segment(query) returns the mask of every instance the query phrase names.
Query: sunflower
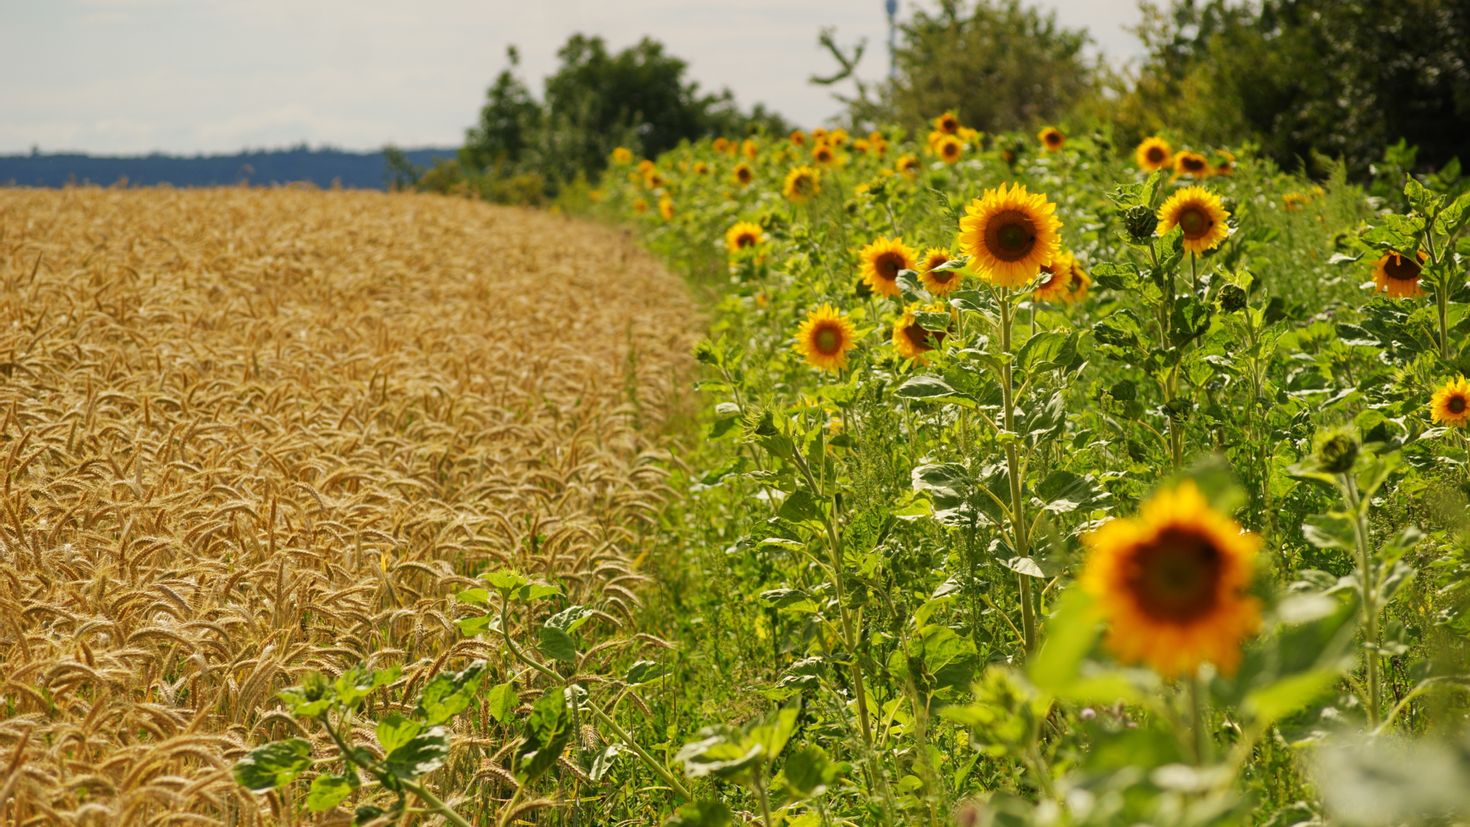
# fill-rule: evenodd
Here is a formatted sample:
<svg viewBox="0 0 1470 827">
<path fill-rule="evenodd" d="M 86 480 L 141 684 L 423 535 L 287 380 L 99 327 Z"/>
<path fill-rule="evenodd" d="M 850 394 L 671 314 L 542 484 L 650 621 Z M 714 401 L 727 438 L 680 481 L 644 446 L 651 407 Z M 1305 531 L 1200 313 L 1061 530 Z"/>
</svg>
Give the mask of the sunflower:
<svg viewBox="0 0 1470 827">
<path fill-rule="evenodd" d="M 796 336 L 795 350 L 802 355 L 813 367 L 827 371 L 839 370 L 846 365 L 846 353 L 854 346 L 856 337 L 855 329 L 851 322 L 832 306 L 825 304 L 810 313 L 800 326 Z"/>
<path fill-rule="evenodd" d="M 693 172 L 698 175 L 704 175 L 709 173 L 710 169 L 707 163 L 698 160 L 693 166 Z"/>
<path fill-rule="evenodd" d="M 883 296 L 897 296 L 901 292 L 896 280 L 900 271 L 906 269 L 914 269 L 917 256 L 914 251 L 903 243 L 902 238 L 889 239 L 880 237 L 862 249 L 860 254 L 862 277 L 873 293 Z"/>
<path fill-rule="evenodd" d="M 1060 248 L 1060 222 L 1055 216 L 1055 207 L 1042 193 L 1030 194 L 1024 185 L 1017 184 L 1008 189 L 1004 184 L 998 188 L 985 191 L 982 198 L 972 200 L 960 222 L 958 245 L 962 253 L 970 257 L 972 267 L 983 277 L 1000 287 L 1021 287 L 1036 277 L 1042 265 L 1049 263 Z"/>
<path fill-rule="evenodd" d="M 791 132 L 789 136 L 790 143 L 796 146 L 801 146 L 805 145 L 807 138 L 805 133 L 801 129 L 796 129 Z"/>
<path fill-rule="evenodd" d="M 921 362 L 927 358 L 927 354 L 941 344 L 947 335 L 946 331 L 930 331 L 921 326 L 916 319 L 916 314 L 921 310 L 932 313 L 944 313 L 944 305 L 936 304 L 925 308 L 914 305 L 906 308 L 902 318 L 894 324 L 891 340 L 895 348 L 902 357 Z"/>
<path fill-rule="evenodd" d="M 1172 151 L 1168 142 L 1158 136 L 1144 139 L 1135 150 L 1135 159 L 1137 164 L 1142 170 L 1149 172 L 1169 168 L 1172 161 Z"/>
<path fill-rule="evenodd" d="M 741 146 L 741 150 L 746 157 L 750 159 L 755 159 L 758 154 L 758 143 L 753 139 L 746 139 Z"/>
<path fill-rule="evenodd" d="M 1422 263 L 1427 260 L 1427 255 L 1419 250 L 1416 261 L 1395 251 L 1387 251 L 1375 263 L 1373 277 L 1378 289 L 1395 298 L 1414 298 L 1422 295 L 1420 284 L 1422 273 Z"/>
<path fill-rule="evenodd" d="M 663 220 L 668 221 L 672 220 L 675 214 L 674 204 L 671 198 L 665 196 L 659 199 L 658 205 L 659 213 Z"/>
<path fill-rule="evenodd" d="M 1059 130 L 1054 127 L 1049 126 L 1042 129 L 1037 136 L 1047 151 L 1052 152 L 1059 150 L 1065 142 L 1065 136 Z"/>
<path fill-rule="evenodd" d="M 1229 216 L 1218 196 L 1199 186 L 1190 186 L 1180 190 L 1167 199 L 1158 211 L 1157 235 L 1162 237 L 1177 226 L 1182 230 L 1184 249 L 1192 253 L 1201 254 L 1218 246 L 1229 234 L 1226 222 Z"/>
<path fill-rule="evenodd" d="M 932 121 L 935 131 L 946 134 L 954 135 L 960 130 L 960 123 L 958 118 L 953 111 L 948 111 L 936 117 Z"/>
<path fill-rule="evenodd" d="M 934 152 L 946 163 L 953 164 L 959 161 L 963 153 L 964 145 L 960 139 L 951 135 L 945 135 L 934 144 Z"/>
<path fill-rule="evenodd" d="M 840 147 L 847 143 L 849 139 L 849 134 L 844 128 L 837 128 L 830 131 L 826 137 L 826 141 L 835 147 Z"/>
<path fill-rule="evenodd" d="M 1260 627 L 1260 602 L 1246 593 L 1251 579 L 1253 561 L 1262 541 L 1254 534 L 1244 532 L 1234 520 L 1209 506 L 1194 483 L 1188 481 L 1171 490 L 1160 491 L 1143 505 L 1137 517 L 1110 520 L 1082 539 L 1088 553 L 1080 579 L 1083 589 L 1094 597 L 1109 626 L 1107 645 L 1122 661 L 1146 663 L 1167 678 L 1194 672 L 1202 662 L 1212 662 L 1228 675 L 1239 665 L 1242 641 Z"/>
<path fill-rule="evenodd" d="M 1309 201 L 1308 195 L 1302 193 L 1293 191 L 1284 194 L 1282 198 L 1284 211 L 1293 212 L 1298 210 L 1305 204 Z"/>
<path fill-rule="evenodd" d="M 664 185 L 665 181 L 661 174 L 654 170 L 650 170 L 644 177 L 644 184 L 646 188 L 651 190 L 660 188 Z"/>
<path fill-rule="evenodd" d="M 734 179 L 738 185 L 743 186 L 750 184 L 754 177 L 753 169 L 749 165 L 744 163 L 740 163 L 735 166 L 733 172 Z"/>
<path fill-rule="evenodd" d="M 1059 251 L 1049 263 L 1040 267 L 1040 276 L 1034 289 L 1034 299 L 1046 302 L 1059 302 L 1067 300 L 1069 294 L 1070 272 L 1072 257 L 1068 252 Z"/>
<path fill-rule="evenodd" d="M 634 201 L 632 205 L 633 208 L 636 213 L 641 214 L 645 213 L 648 208 L 648 203 L 643 199 L 639 198 Z"/>
<path fill-rule="evenodd" d="M 636 171 L 642 176 L 646 176 L 654 171 L 656 167 L 653 161 L 649 159 L 644 159 L 639 161 L 636 167 Z"/>
<path fill-rule="evenodd" d="M 899 157 L 895 164 L 895 169 L 899 172 L 911 177 L 917 174 L 921 167 L 921 163 L 917 157 L 911 154 L 906 154 Z"/>
<path fill-rule="evenodd" d="M 818 171 L 808 166 L 799 166 L 790 170 L 785 179 L 783 187 L 783 195 L 789 200 L 795 203 L 805 203 L 817 195 L 820 191 L 820 179 Z"/>
<path fill-rule="evenodd" d="M 871 142 L 864 138 L 859 138 L 853 141 L 853 151 L 862 154 L 867 154 L 871 148 Z"/>
<path fill-rule="evenodd" d="M 726 153 L 730 148 L 730 144 L 729 140 L 723 137 L 716 137 L 712 144 L 712 149 L 717 153 Z"/>
<path fill-rule="evenodd" d="M 1178 153 L 1174 158 L 1174 170 L 1177 175 L 1185 175 L 1200 179 L 1208 177 L 1210 170 L 1209 162 L 1202 154 L 1186 150 Z"/>
<path fill-rule="evenodd" d="M 631 150 L 626 147 L 619 146 L 614 149 L 611 154 L 611 160 L 614 165 L 623 166 L 632 162 L 633 156 Z"/>
<path fill-rule="evenodd" d="M 936 296 L 946 295 L 961 287 L 961 271 L 952 269 L 935 271 L 935 269 L 951 260 L 950 252 L 945 248 L 932 247 L 925 250 L 918 267 L 921 282 L 930 293 Z"/>
<path fill-rule="evenodd" d="M 824 128 L 819 127 L 812 130 L 811 129 L 810 136 L 814 144 L 816 143 L 825 141 L 828 135 L 828 131 Z"/>
<path fill-rule="evenodd" d="M 1218 154 L 1218 160 L 1213 174 L 1219 176 L 1229 176 L 1234 172 L 1236 158 L 1233 153 L 1227 150 L 1221 150 Z"/>
<path fill-rule="evenodd" d="M 836 160 L 836 154 L 831 145 L 823 143 L 815 146 L 812 151 L 812 161 L 819 166 L 831 166 Z"/>
<path fill-rule="evenodd" d="M 1090 277 L 1076 258 L 1071 256 L 1068 274 L 1066 303 L 1075 303 L 1085 298 L 1092 281 Z"/>
<path fill-rule="evenodd" d="M 763 240 L 763 230 L 759 225 L 749 222 L 742 221 L 735 224 L 728 229 L 725 235 L 726 246 L 730 253 L 738 253 L 746 249 L 758 246 Z"/>
<path fill-rule="evenodd" d="M 1452 427 L 1463 428 L 1470 424 L 1470 382 L 1462 375 L 1442 385 L 1435 393 L 1430 406 L 1432 421 Z"/>
</svg>

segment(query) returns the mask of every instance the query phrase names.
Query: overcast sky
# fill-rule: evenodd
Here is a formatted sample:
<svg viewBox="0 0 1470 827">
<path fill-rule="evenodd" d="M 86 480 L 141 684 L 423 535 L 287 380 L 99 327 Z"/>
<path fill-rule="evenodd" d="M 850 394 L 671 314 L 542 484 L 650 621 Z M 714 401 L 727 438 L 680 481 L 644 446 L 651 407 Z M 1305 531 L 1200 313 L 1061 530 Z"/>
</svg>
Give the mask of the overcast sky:
<svg viewBox="0 0 1470 827">
<path fill-rule="evenodd" d="M 807 84 L 806 78 L 835 66 L 815 41 L 822 26 L 837 26 L 840 41 L 870 40 L 864 74 L 878 77 L 886 66 L 884 0 L 259 0 L 0 0 L 0 153 L 70 150 L 98 153 L 221 152 L 305 143 L 354 149 L 459 145 L 511 43 L 521 48 L 523 75 L 537 94 L 561 43 L 573 32 L 600 34 L 616 49 L 651 35 L 689 63 L 692 76 L 708 89 L 729 87 L 744 107 L 761 101 L 800 125 L 815 126 L 838 112 L 827 90 Z M 1137 0 L 1032 0 L 1057 10 L 1063 24 L 1088 27 L 1103 54 L 1115 63 L 1137 57 L 1139 46 L 1125 28 L 1138 20 Z M 934 6 L 933 0 L 900 0 L 900 18 L 919 5 Z"/>
</svg>

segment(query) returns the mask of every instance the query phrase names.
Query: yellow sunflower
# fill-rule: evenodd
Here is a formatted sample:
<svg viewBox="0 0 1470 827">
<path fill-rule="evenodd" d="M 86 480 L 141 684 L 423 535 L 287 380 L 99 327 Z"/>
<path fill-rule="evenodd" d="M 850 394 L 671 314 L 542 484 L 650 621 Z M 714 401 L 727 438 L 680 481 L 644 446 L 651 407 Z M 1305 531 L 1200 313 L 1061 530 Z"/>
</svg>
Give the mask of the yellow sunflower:
<svg viewBox="0 0 1470 827">
<path fill-rule="evenodd" d="M 1135 159 L 1137 164 L 1143 171 L 1150 172 L 1169 168 L 1172 163 L 1172 151 L 1168 142 L 1158 136 L 1144 139 L 1135 150 Z"/>
<path fill-rule="evenodd" d="M 1394 298 L 1414 298 L 1422 295 L 1420 284 L 1422 273 L 1422 263 L 1427 260 L 1427 255 L 1419 250 L 1416 261 L 1395 251 L 1387 251 L 1375 263 L 1373 277 L 1378 289 Z"/>
<path fill-rule="evenodd" d="M 894 165 L 897 171 L 911 177 L 915 176 L 919 171 L 921 167 L 921 163 L 917 157 L 911 154 L 906 154 L 899 157 Z"/>
<path fill-rule="evenodd" d="M 636 167 L 636 171 L 641 175 L 646 176 L 655 170 L 655 165 L 653 161 L 649 159 L 644 159 L 639 161 Z"/>
<path fill-rule="evenodd" d="M 1463 375 L 1447 382 L 1435 392 L 1430 407 L 1433 422 L 1457 428 L 1465 428 L 1470 422 L 1470 382 Z"/>
<path fill-rule="evenodd" d="M 672 220 L 675 214 L 674 204 L 671 198 L 665 196 L 659 199 L 658 207 L 660 215 L 665 221 Z"/>
<path fill-rule="evenodd" d="M 633 156 L 631 150 L 625 147 L 619 146 L 614 149 L 611 154 L 612 163 L 619 166 L 623 166 L 632 162 Z"/>
<path fill-rule="evenodd" d="M 848 132 L 842 128 L 837 128 L 832 130 L 827 134 L 826 141 L 835 147 L 840 147 L 847 143 L 849 136 Z"/>
<path fill-rule="evenodd" d="M 971 269 L 1000 287 L 1021 287 L 1036 277 L 1042 265 L 1049 263 L 1059 250 L 1061 225 L 1055 214 L 1055 206 L 1041 193 L 1032 194 L 1023 185 L 1017 184 L 1008 188 L 1004 184 L 998 188 L 985 191 L 982 198 L 972 200 L 960 222 L 958 245 L 962 253 L 970 257 Z"/>
<path fill-rule="evenodd" d="M 891 338 L 892 344 L 902 357 L 920 362 L 926 361 L 928 353 L 941 344 L 946 337 L 946 331 L 931 331 L 922 327 L 916 320 L 916 313 L 921 310 L 920 306 L 914 305 L 905 309 L 903 316 L 894 325 Z M 938 313 L 946 312 L 943 305 L 935 304 L 921 309 L 927 312 Z"/>
<path fill-rule="evenodd" d="M 1177 226 L 1182 230 L 1184 249 L 1192 253 L 1201 254 L 1218 246 L 1230 234 L 1226 222 L 1229 216 L 1218 196 L 1199 186 L 1190 186 L 1179 190 L 1166 200 L 1157 213 L 1158 220 L 1157 235 L 1162 237 Z"/>
<path fill-rule="evenodd" d="M 828 135 L 828 131 L 824 128 L 819 127 L 811 130 L 810 137 L 814 143 L 825 141 Z"/>
<path fill-rule="evenodd" d="M 726 246 L 729 252 L 736 253 L 758 246 L 763 240 L 763 230 L 759 225 L 749 222 L 742 221 L 735 224 L 728 229 L 725 235 Z"/>
<path fill-rule="evenodd" d="M 956 114 L 952 111 L 948 111 L 936 117 L 932 121 L 935 131 L 946 134 L 954 135 L 960 130 L 960 123 Z"/>
<path fill-rule="evenodd" d="M 693 171 L 695 174 L 702 175 L 708 174 L 710 170 L 708 164 L 702 161 L 697 161 L 693 166 Z"/>
<path fill-rule="evenodd" d="M 930 293 L 936 296 L 946 295 L 958 289 L 961 285 L 961 270 L 934 270 L 952 259 L 949 250 L 942 248 L 932 247 L 925 250 L 918 267 L 921 282 Z"/>
<path fill-rule="evenodd" d="M 1171 490 L 1160 491 L 1142 506 L 1138 517 L 1111 519 L 1082 539 L 1088 553 L 1079 582 L 1095 599 L 1109 626 L 1107 645 L 1122 661 L 1145 663 L 1168 678 L 1191 673 L 1206 661 L 1230 675 L 1240 662 L 1242 642 L 1260 626 L 1260 602 L 1248 594 L 1254 559 L 1262 542 L 1257 536 L 1243 531 L 1233 519 L 1212 509 L 1193 482 L 1186 482 Z"/>
<path fill-rule="evenodd" d="M 1048 126 L 1042 129 L 1038 134 L 1038 138 L 1041 142 L 1047 151 L 1052 152 L 1059 150 L 1065 142 L 1065 136 L 1055 127 Z"/>
<path fill-rule="evenodd" d="M 641 214 L 646 213 L 648 206 L 646 200 L 640 198 L 635 200 L 632 205 L 633 208 L 636 213 Z"/>
<path fill-rule="evenodd" d="M 1072 279 L 1072 270 L 1076 259 L 1069 253 L 1060 250 L 1052 259 L 1050 263 L 1041 266 L 1039 278 L 1034 289 L 1034 299 L 1046 302 L 1071 302 L 1070 287 Z"/>
<path fill-rule="evenodd" d="M 800 326 L 796 336 L 795 350 L 803 356 L 812 366 L 825 371 L 841 370 L 846 364 L 846 353 L 854 346 L 856 337 L 855 328 L 849 320 L 833 307 L 825 304 L 810 313 Z"/>
<path fill-rule="evenodd" d="M 799 166 L 790 170 L 785 179 L 783 187 L 783 194 L 786 198 L 794 203 L 805 203 L 817 195 L 820 191 L 820 177 L 818 171 L 808 166 Z"/>
<path fill-rule="evenodd" d="M 1208 161 L 1203 154 L 1186 150 L 1178 153 L 1174 158 L 1174 170 L 1177 175 L 1185 175 L 1200 179 L 1208 177 L 1211 169 Z"/>
<path fill-rule="evenodd" d="M 1069 276 L 1067 283 L 1067 297 L 1063 300 L 1069 303 L 1075 303 L 1085 298 L 1092 281 L 1089 275 L 1082 267 L 1079 261 L 1073 256 L 1070 261 Z"/>
<path fill-rule="evenodd" d="M 963 153 L 964 143 L 958 138 L 952 135 L 945 135 L 934 144 L 934 151 L 946 164 L 953 164 L 959 161 Z"/>
<path fill-rule="evenodd" d="M 824 167 L 832 165 L 836 160 L 836 154 L 832 146 L 823 143 L 815 146 L 812 151 L 812 160 L 816 165 Z"/>
<path fill-rule="evenodd" d="M 734 179 L 738 185 L 743 186 L 749 185 L 754 177 L 754 170 L 747 164 L 741 163 L 736 165 L 733 171 L 733 175 Z"/>
<path fill-rule="evenodd" d="M 746 139 L 741 146 L 741 150 L 746 157 L 754 160 L 758 154 L 758 143 L 753 139 Z"/>
<path fill-rule="evenodd" d="M 789 136 L 790 143 L 797 146 L 801 146 L 805 145 L 807 138 L 805 133 L 802 130 L 798 129 L 792 131 Z"/>
<path fill-rule="evenodd" d="M 902 242 L 902 238 L 889 239 L 880 237 L 862 249 L 860 254 L 862 278 L 874 293 L 883 296 L 897 296 L 901 292 L 896 280 L 900 270 L 915 268 L 916 253 Z"/>
<path fill-rule="evenodd" d="M 1233 153 L 1227 150 L 1221 150 L 1218 154 L 1218 160 L 1214 170 L 1213 174 L 1219 176 L 1229 176 L 1234 172 L 1236 158 Z"/>
</svg>

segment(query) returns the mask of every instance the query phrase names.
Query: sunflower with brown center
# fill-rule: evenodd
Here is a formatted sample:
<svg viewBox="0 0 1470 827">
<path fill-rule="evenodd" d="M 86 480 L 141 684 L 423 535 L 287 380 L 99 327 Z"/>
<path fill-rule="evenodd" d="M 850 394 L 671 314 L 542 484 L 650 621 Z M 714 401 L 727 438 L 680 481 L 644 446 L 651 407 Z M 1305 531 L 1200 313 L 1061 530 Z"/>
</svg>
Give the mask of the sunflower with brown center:
<svg viewBox="0 0 1470 827">
<path fill-rule="evenodd" d="M 935 131 L 952 135 L 957 133 L 960 128 L 960 122 L 955 112 L 949 111 L 938 116 L 932 120 Z"/>
<path fill-rule="evenodd" d="M 1435 392 L 1430 405 L 1433 422 L 1456 428 L 1465 428 L 1470 422 L 1470 381 L 1462 375 L 1444 384 Z"/>
<path fill-rule="evenodd" d="M 1183 248 L 1192 253 L 1201 254 L 1218 246 L 1229 236 L 1227 222 L 1229 215 L 1218 196 L 1199 186 L 1190 186 L 1180 190 L 1167 199 L 1158 211 L 1157 235 L 1163 237 L 1177 226 L 1183 232 Z"/>
<path fill-rule="evenodd" d="M 952 135 L 945 135 L 934 143 L 934 151 L 946 164 L 953 164 L 959 161 L 963 153 L 964 145 L 960 139 Z"/>
<path fill-rule="evenodd" d="M 918 268 L 921 281 L 926 289 L 935 296 L 946 295 L 958 289 L 961 284 L 961 272 L 956 269 L 940 270 L 936 269 L 951 260 L 949 250 L 942 248 L 933 247 L 925 249 Z"/>
<path fill-rule="evenodd" d="M 919 362 L 926 361 L 928 353 L 940 345 L 946 337 L 946 331 L 932 331 L 926 329 L 917 322 L 917 312 L 942 313 L 947 312 L 941 303 L 922 308 L 916 305 L 906 308 L 904 314 L 894 325 L 891 340 L 895 348 L 902 357 Z"/>
<path fill-rule="evenodd" d="M 1373 277 L 1378 289 L 1393 298 L 1414 298 L 1422 295 L 1421 282 L 1423 262 L 1427 261 L 1427 254 L 1420 250 L 1414 259 L 1395 251 L 1387 251 L 1375 263 Z"/>
<path fill-rule="evenodd" d="M 725 235 L 726 246 L 730 253 L 737 253 L 757 246 L 763 241 L 763 230 L 759 225 L 749 222 L 742 221 L 735 224 L 728 229 Z"/>
<path fill-rule="evenodd" d="M 633 159 L 633 153 L 626 147 L 618 146 L 612 151 L 611 160 L 614 165 L 623 166 L 631 163 Z"/>
<path fill-rule="evenodd" d="M 1239 666 L 1242 642 L 1260 627 L 1260 603 L 1247 593 L 1261 539 L 1243 531 L 1233 519 L 1212 509 L 1193 482 L 1186 482 L 1171 490 L 1160 491 L 1142 506 L 1138 517 L 1112 519 L 1082 538 L 1087 554 L 1080 580 L 1083 589 L 1094 597 L 1108 625 L 1107 647 L 1124 662 L 1145 663 L 1167 678 L 1191 674 L 1203 663 L 1211 662 L 1229 675 Z"/>
<path fill-rule="evenodd" d="M 741 163 L 736 165 L 732 173 L 735 181 L 739 185 L 743 187 L 748 185 L 753 181 L 754 175 L 753 169 L 746 163 Z"/>
<path fill-rule="evenodd" d="M 846 354 L 855 344 L 856 335 L 854 325 L 832 306 L 825 304 L 810 313 L 800 326 L 796 335 L 795 350 L 803 356 L 810 365 L 824 371 L 837 371 L 846 366 Z"/>
<path fill-rule="evenodd" d="M 1038 275 L 1042 265 L 1049 263 L 1059 250 L 1061 222 L 1055 217 L 1055 206 L 1042 194 L 1029 192 L 1023 184 L 987 190 L 981 198 L 972 200 L 960 222 L 958 245 L 962 253 L 969 256 L 972 269 L 997 286 L 1012 288 L 1024 286 Z"/>
<path fill-rule="evenodd" d="M 1061 131 L 1054 127 L 1049 126 L 1041 129 L 1037 136 L 1047 152 L 1054 152 L 1062 148 L 1065 142 L 1065 137 Z"/>
<path fill-rule="evenodd" d="M 875 294 L 882 296 L 897 296 L 901 291 L 896 280 L 900 271 L 915 268 L 916 253 L 902 242 L 902 238 L 889 239 L 880 237 L 863 248 L 860 253 L 862 279 Z"/>
<path fill-rule="evenodd" d="M 1060 303 L 1071 301 L 1070 285 L 1072 280 L 1072 270 L 1075 264 L 1075 258 L 1069 253 L 1060 250 L 1048 264 L 1040 266 L 1040 275 L 1033 292 L 1034 298 L 1039 301 Z"/>
<path fill-rule="evenodd" d="M 1197 179 L 1207 178 L 1211 169 L 1208 161 L 1203 154 L 1186 150 L 1178 153 L 1174 158 L 1174 171 L 1176 175 L 1193 177 Z"/>
<path fill-rule="evenodd" d="M 802 130 L 798 129 L 792 131 L 789 136 L 790 143 L 796 146 L 805 146 L 807 139 L 806 135 Z"/>
<path fill-rule="evenodd" d="M 1079 261 L 1073 256 L 1070 263 L 1067 281 L 1067 297 L 1063 300 L 1069 303 L 1075 303 L 1085 298 L 1092 282 L 1090 276 L 1082 267 Z"/>
<path fill-rule="evenodd" d="M 921 163 L 917 157 L 911 154 L 906 154 L 899 157 L 895 163 L 895 167 L 898 172 L 910 177 L 916 176 L 921 167 Z"/>
<path fill-rule="evenodd" d="M 836 160 L 836 155 L 832 147 L 826 144 L 817 144 L 812 151 L 812 161 L 819 166 L 831 166 Z"/>
<path fill-rule="evenodd" d="M 1135 161 L 1142 170 L 1149 172 L 1170 168 L 1172 161 L 1172 150 L 1168 142 L 1157 136 L 1144 139 L 1135 150 Z"/>
<path fill-rule="evenodd" d="M 820 192 L 820 180 L 818 171 L 808 166 L 798 166 L 788 172 L 783 185 L 783 195 L 791 202 L 800 204 L 808 201 Z"/>
<path fill-rule="evenodd" d="M 675 209 L 673 201 L 670 197 L 666 196 L 659 199 L 658 205 L 659 213 L 664 221 L 669 221 L 673 219 L 675 214 Z"/>
</svg>

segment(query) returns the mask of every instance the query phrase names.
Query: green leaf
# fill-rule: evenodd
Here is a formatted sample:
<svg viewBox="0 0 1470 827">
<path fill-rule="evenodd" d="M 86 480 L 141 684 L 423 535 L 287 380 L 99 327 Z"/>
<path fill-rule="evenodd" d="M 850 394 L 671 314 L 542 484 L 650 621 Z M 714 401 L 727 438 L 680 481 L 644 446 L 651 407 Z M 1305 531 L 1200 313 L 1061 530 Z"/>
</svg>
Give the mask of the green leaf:
<svg viewBox="0 0 1470 827">
<path fill-rule="evenodd" d="M 817 501 L 806 489 L 797 489 L 789 494 L 782 503 L 777 513 L 780 518 L 795 523 L 801 523 L 811 521 L 821 521 L 822 515 Z"/>
<path fill-rule="evenodd" d="M 294 738 L 287 740 L 269 743 L 255 749 L 233 766 L 233 774 L 237 783 L 251 790 L 258 791 L 273 789 L 289 783 L 310 765 L 310 743 L 303 739 Z"/>
<path fill-rule="evenodd" d="M 517 751 L 515 776 L 523 783 L 528 783 L 543 774 L 554 765 L 570 740 L 572 733 L 569 713 L 563 688 L 553 687 L 534 703 L 525 725 L 522 743 Z"/>
<path fill-rule="evenodd" d="M 447 721 L 467 708 L 480 688 L 486 665 L 484 661 L 476 661 L 458 673 L 439 673 L 426 685 L 421 694 L 417 709 L 430 727 Z"/>
<path fill-rule="evenodd" d="M 388 772 L 399 779 L 411 780 L 434 771 L 442 766 L 449 752 L 448 731 L 446 727 L 436 726 L 420 733 L 387 754 L 383 764 Z"/>
<path fill-rule="evenodd" d="M 936 376 L 927 374 L 920 374 L 910 378 L 894 390 L 894 395 L 899 398 L 906 399 L 937 400 L 963 398 L 958 391 L 942 379 Z"/>
<path fill-rule="evenodd" d="M 311 784 L 306 803 L 308 810 L 315 813 L 322 813 L 333 809 L 350 795 L 354 786 L 347 777 L 335 775 L 319 775 Z"/>
<path fill-rule="evenodd" d="M 1307 707 L 1314 701 L 1331 690 L 1339 678 L 1340 670 L 1332 668 L 1323 668 L 1288 675 L 1270 684 L 1254 690 L 1247 694 L 1244 706 L 1259 726 L 1266 727 L 1287 716 Z"/>
<path fill-rule="evenodd" d="M 580 627 L 593 618 L 596 614 L 595 610 L 585 606 L 574 605 L 568 607 L 547 619 L 544 625 L 559 629 L 569 634 L 575 633 Z"/>
<path fill-rule="evenodd" d="M 538 630 L 538 650 L 546 656 L 555 660 L 567 663 L 574 663 L 577 658 L 577 649 L 574 640 L 563 630 L 553 626 L 545 625 Z"/>
<path fill-rule="evenodd" d="M 695 801 L 680 806 L 666 823 L 666 827 L 730 827 L 734 824 L 732 813 L 722 801 Z"/>
<path fill-rule="evenodd" d="M 1303 523 L 1303 533 L 1308 542 L 1319 548 L 1330 549 L 1334 548 L 1352 552 L 1356 549 L 1356 538 L 1353 520 L 1347 515 L 1340 512 L 1333 512 L 1326 514 L 1317 514 L 1309 516 Z"/>
<path fill-rule="evenodd" d="M 1060 695 L 1080 677 L 1083 660 L 1092 649 L 1102 630 L 1092 598 L 1076 586 L 1065 591 L 1057 602 L 1056 610 L 1044 625 L 1041 647 L 1027 664 L 1028 677 L 1036 687 L 1054 695 Z"/>
<path fill-rule="evenodd" d="M 511 718 L 518 702 L 518 695 L 513 682 L 508 681 L 491 688 L 487 694 L 487 712 L 498 723 L 507 723 Z"/>
<path fill-rule="evenodd" d="M 389 753 L 412 740 L 423 728 L 423 724 L 415 719 L 408 718 L 398 713 L 394 712 L 385 716 L 376 726 L 376 736 L 379 744 L 385 754 Z"/>
<path fill-rule="evenodd" d="M 783 773 L 789 789 L 799 799 L 806 799 L 821 795 L 836 774 L 825 752 L 819 746 L 803 745 L 794 749 L 785 762 Z"/>
<path fill-rule="evenodd" d="M 633 664 L 628 670 L 624 679 L 625 683 L 630 686 L 641 685 L 658 679 L 668 674 L 669 670 L 658 662 L 647 660 L 642 660 Z"/>
<path fill-rule="evenodd" d="M 508 596 L 513 591 L 530 582 L 522 574 L 509 570 L 498 570 L 480 575 L 480 579 L 484 580 L 504 596 Z"/>
</svg>

